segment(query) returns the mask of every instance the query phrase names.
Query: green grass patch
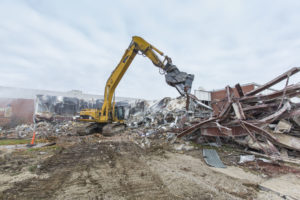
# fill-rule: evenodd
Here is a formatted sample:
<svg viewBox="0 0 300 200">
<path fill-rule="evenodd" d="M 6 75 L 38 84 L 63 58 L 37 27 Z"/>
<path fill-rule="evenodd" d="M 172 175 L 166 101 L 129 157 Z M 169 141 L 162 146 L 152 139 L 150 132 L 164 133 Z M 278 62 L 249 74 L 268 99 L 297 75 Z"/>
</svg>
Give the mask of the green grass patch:
<svg viewBox="0 0 300 200">
<path fill-rule="evenodd" d="M 0 145 L 11 145 L 22 144 L 26 144 L 30 143 L 30 140 L 26 139 L 3 139 L 5 140 L 0 140 Z"/>
<path fill-rule="evenodd" d="M 206 149 L 214 149 L 218 150 L 220 148 L 213 146 L 211 146 L 207 144 L 198 144 L 194 142 L 189 143 L 193 146 L 198 148 L 201 149 L 205 148 Z"/>
<path fill-rule="evenodd" d="M 37 170 L 37 165 L 33 165 L 29 167 L 28 170 L 33 173 Z"/>
<path fill-rule="evenodd" d="M 0 140 L 0 145 L 10 145 L 25 144 L 29 144 L 31 141 L 31 139 L 2 139 L 4 140 Z M 42 139 L 38 139 L 34 141 L 36 142 L 34 143 L 37 143 L 48 142 Z"/>
<path fill-rule="evenodd" d="M 59 151 L 62 147 L 55 145 L 51 146 L 42 147 L 34 148 L 30 148 L 26 150 L 29 152 L 37 152 L 42 151 L 46 152 L 51 151 Z"/>
</svg>

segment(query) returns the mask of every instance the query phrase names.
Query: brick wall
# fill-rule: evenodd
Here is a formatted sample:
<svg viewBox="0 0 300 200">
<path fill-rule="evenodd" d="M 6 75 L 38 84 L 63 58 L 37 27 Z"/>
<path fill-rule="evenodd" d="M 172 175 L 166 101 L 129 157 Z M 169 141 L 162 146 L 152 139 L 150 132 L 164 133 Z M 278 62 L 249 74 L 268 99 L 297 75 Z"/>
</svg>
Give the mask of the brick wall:
<svg viewBox="0 0 300 200">
<path fill-rule="evenodd" d="M 224 105 L 225 103 L 226 102 L 221 100 L 224 100 L 227 96 L 225 88 L 224 90 L 212 91 L 211 94 L 212 106 L 214 115 L 217 115 L 220 111 Z M 244 93 L 246 93 L 253 90 L 256 87 L 252 84 L 249 85 L 241 86 Z M 232 88 L 234 93 L 234 96 L 237 97 L 239 96 L 237 90 L 234 88 Z"/>
<path fill-rule="evenodd" d="M 0 126 L 7 126 L 26 123 L 27 124 L 28 124 L 33 122 L 34 104 L 34 100 L 30 99 L 18 99 L 0 98 Z"/>
</svg>

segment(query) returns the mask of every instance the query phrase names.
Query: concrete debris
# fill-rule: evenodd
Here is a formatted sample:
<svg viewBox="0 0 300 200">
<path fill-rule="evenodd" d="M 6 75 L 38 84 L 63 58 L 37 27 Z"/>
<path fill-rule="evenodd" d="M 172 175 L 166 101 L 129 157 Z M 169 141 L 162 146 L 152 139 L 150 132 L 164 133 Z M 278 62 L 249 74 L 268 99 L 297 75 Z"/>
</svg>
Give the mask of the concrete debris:
<svg viewBox="0 0 300 200">
<path fill-rule="evenodd" d="M 241 164 L 241 163 L 250 162 L 255 160 L 255 155 L 240 155 L 240 159 L 238 163 Z"/>
<path fill-rule="evenodd" d="M 127 121 L 127 125 L 132 128 L 136 127 L 142 127 L 163 129 L 167 130 L 173 128 L 182 128 L 184 124 L 189 122 L 195 119 L 199 119 L 206 118 L 210 116 L 212 112 L 210 107 L 194 99 L 191 99 L 187 111 L 186 106 L 187 98 L 183 96 L 174 99 L 167 97 L 158 101 L 143 101 L 139 100 L 132 104 L 129 113 L 129 118 Z"/>
<path fill-rule="evenodd" d="M 174 149 L 177 151 L 190 151 L 195 149 L 195 147 L 189 144 L 185 143 L 186 144 L 176 144 L 174 145 Z"/>
<path fill-rule="evenodd" d="M 278 124 L 276 126 L 274 132 L 277 133 L 289 133 L 292 127 L 292 124 L 285 120 L 280 120 Z"/>
<path fill-rule="evenodd" d="M 78 122 L 72 121 L 61 122 L 57 123 L 52 123 L 43 121 L 35 124 L 28 125 L 26 124 L 20 125 L 14 128 L 6 130 L 2 130 L 0 136 L 2 138 L 31 138 L 33 134 L 34 130 L 35 130 L 37 139 L 38 138 L 45 138 L 61 136 L 68 136 L 77 135 L 77 129 L 85 125 L 83 124 Z"/>
</svg>

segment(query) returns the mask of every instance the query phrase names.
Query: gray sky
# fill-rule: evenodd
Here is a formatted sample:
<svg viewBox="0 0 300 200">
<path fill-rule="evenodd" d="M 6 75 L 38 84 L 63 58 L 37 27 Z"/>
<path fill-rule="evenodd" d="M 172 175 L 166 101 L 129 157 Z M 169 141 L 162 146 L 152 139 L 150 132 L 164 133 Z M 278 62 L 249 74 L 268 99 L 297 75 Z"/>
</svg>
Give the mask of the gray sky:
<svg viewBox="0 0 300 200">
<path fill-rule="evenodd" d="M 133 35 L 141 36 L 173 59 L 173 63 L 178 66 L 180 70 L 195 74 L 193 90 L 200 86 L 208 90 L 223 88 L 227 85 L 242 84 L 252 82 L 263 83 L 295 66 L 300 66 L 300 1 L 253 0 L 247 1 L 226 0 L 222 1 L 209 0 L 205 1 L 155 0 L 151 1 L 131 0 L 118 1 L 82 0 L 31 0 L 23 1 L 0 0 L 0 85 L 7 86 L 65 91 L 76 89 L 81 90 L 87 93 L 103 94 L 104 86 L 108 77 L 121 58 Z M 155 99 L 167 96 L 173 97 L 178 96 L 177 91 L 166 84 L 163 77 L 147 58 L 138 55 L 117 88 L 117 95 L 122 96 Z M 296 74 L 290 82 L 295 83 L 300 79 Z"/>
</svg>

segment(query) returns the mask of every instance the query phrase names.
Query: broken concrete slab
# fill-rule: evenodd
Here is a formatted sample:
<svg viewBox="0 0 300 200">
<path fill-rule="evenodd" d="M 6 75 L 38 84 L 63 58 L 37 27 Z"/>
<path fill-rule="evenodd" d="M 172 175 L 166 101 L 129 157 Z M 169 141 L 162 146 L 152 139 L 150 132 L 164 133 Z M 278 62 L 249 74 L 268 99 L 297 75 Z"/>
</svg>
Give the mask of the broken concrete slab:
<svg viewBox="0 0 300 200">
<path fill-rule="evenodd" d="M 282 119 L 283 120 L 280 120 L 278 124 L 276 126 L 274 132 L 277 133 L 286 133 L 290 132 L 291 128 L 292 128 L 292 124 L 286 120 Z"/>
</svg>

